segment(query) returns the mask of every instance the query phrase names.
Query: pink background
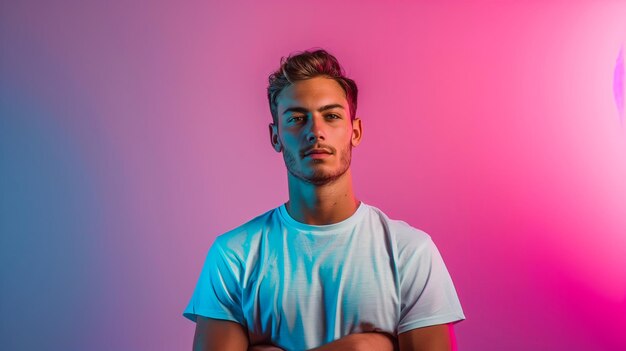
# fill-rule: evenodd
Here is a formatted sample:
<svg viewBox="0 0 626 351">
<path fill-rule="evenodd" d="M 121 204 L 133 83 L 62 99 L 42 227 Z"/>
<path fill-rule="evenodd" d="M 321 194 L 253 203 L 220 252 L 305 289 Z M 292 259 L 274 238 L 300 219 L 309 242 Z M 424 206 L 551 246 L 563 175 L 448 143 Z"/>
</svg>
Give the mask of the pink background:
<svg viewBox="0 0 626 351">
<path fill-rule="evenodd" d="M 451 272 L 468 319 L 456 327 L 460 350 L 626 350 L 626 132 L 619 102 L 624 93 L 623 64 L 617 57 L 626 44 L 626 3 L 615 1 L 537 2 L 431 2 L 419 5 L 411 1 L 212 1 L 24 1 L 0 2 L 0 350 L 189 350 L 195 326 L 180 315 L 190 298 L 206 253 L 215 236 L 287 200 L 286 173 L 281 156 L 270 148 L 267 126 L 271 119 L 265 96 L 268 75 L 289 52 L 323 46 L 337 56 L 361 88 L 358 114 L 364 122 L 364 142 L 354 151 L 353 170 L 358 198 L 433 235 Z"/>
</svg>

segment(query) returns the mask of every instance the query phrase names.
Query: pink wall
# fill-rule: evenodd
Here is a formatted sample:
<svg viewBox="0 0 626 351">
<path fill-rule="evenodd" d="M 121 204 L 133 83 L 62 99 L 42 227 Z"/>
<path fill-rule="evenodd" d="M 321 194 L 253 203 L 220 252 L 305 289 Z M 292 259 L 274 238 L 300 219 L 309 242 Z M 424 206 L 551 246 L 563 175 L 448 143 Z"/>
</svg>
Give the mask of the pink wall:
<svg viewBox="0 0 626 351">
<path fill-rule="evenodd" d="M 468 319 L 456 327 L 461 350 L 626 350 L 626 125 L 617 105 L 624 95 L 623 64 L 617 57 L 626 43 L 626 3 L 617 1 L 537 2 L 441 2 L 437 3 L 338 1 L 193 2 L 139 1 L 18 1 L 0 3 L 0 349 L 10 350 L 122 350 L 189 350 L 195 326 L 180 316 L 193 290 L 205 253 L 215 236 L 287 200 L 286 177 L 281 157 L 271 149 L 266 132 L 270 117 L 265 96 L 267 76 L 289 52 L 320 46 L 337 55 L 361 89 L 358 115 L 364 120 L 364 141 L 354 152 L 353 169 L 359 198 L 430 233 L 438 244 L 452 274 Z"/>
</svg>

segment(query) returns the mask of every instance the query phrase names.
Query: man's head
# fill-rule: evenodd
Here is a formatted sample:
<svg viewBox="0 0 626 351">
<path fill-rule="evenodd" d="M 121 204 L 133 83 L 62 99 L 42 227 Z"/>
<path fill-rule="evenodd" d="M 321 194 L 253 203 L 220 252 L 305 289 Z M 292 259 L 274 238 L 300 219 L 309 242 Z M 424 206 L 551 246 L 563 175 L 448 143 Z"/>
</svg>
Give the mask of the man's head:
<svg viewBox="0 0 626 351">
<path fill-rule="evenodd" d="M 356 83 L 351 79 L 345 76 L 345 72 L 335 57 L 324 50 L 319 49 L 314 51 L 305 51 L 282 59 L 280 68 L 269 76 L 269 85 L 267 91 L 270 108 L 274 124 L 277 124 L 277 99 L 283 89 L 295 82 L 321 76 L 335 80 L 343 89 L 350 108 L 350 116 L 353 120 L 356 115 L 358 90 Z"/>
<path fill-rule="evenodd" d="M 338 179 L 348 171 L 351 163 L 351 149 L 359 144 L 361 137 L 361 121 L 355 116 L 357 89 L 355 82 L 344 76 L 342 68 L 333 56 L 322 50 L 311 52 L 305 52 L 282 60 L 280 69 L 271 75 L 268 94 L 273 120 L 269 130 L 272 145 L 277 152 L 282 152 L 287 169 L 292 176 L 307 183 L 318 185 L 328 184 Z"/>
</svg>

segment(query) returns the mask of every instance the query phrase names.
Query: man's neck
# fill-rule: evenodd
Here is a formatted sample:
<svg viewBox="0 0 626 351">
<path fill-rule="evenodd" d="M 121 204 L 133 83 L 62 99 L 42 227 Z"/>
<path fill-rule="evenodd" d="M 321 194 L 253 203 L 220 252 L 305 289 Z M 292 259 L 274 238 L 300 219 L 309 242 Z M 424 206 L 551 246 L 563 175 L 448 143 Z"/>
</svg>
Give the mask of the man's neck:
<svg viewBox="0 0 626 351">
<path fill-rule="evenodd" d="M 348 170 L 338 179 L 329 184 L 319 185 L 314 185 L 303 181 L 288 174 L 289 188 L 289 200 L 285 205 L 290 216 L 299 222 L 312 225 L 324 225 L 336 223 L 345 220 L 354 214 L 359 205 L 359 202 L 354 195 L 350 170 Z"/>
</svg>

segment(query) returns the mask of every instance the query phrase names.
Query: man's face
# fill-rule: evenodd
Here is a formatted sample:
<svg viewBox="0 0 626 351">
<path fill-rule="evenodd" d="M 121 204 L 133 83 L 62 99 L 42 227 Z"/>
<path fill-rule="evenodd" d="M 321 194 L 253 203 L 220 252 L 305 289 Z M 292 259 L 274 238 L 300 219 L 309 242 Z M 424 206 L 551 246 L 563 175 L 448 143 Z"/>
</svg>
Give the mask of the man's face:
<svg viewBox="0 0 626 351">
<path fill-rule="evenodd" d="M 287 169 L 291 175 L 303 181 L 318 185 L 329 183 L 339 178 L 349 169 L 351 161 L 351 149 L 360 142 L 361 134 L 361 122 L 358 118 L 351 122 L 348 102 L 344 91 L 338 83 L 332 79 L 321 77 L 316 77 L 302 81 L 298 81 L 284 89 L 277 98 L 277 125 L 270 124 L 270 133 L 272 144 L 276 151 L 282 151 Z"/>
</svg>

